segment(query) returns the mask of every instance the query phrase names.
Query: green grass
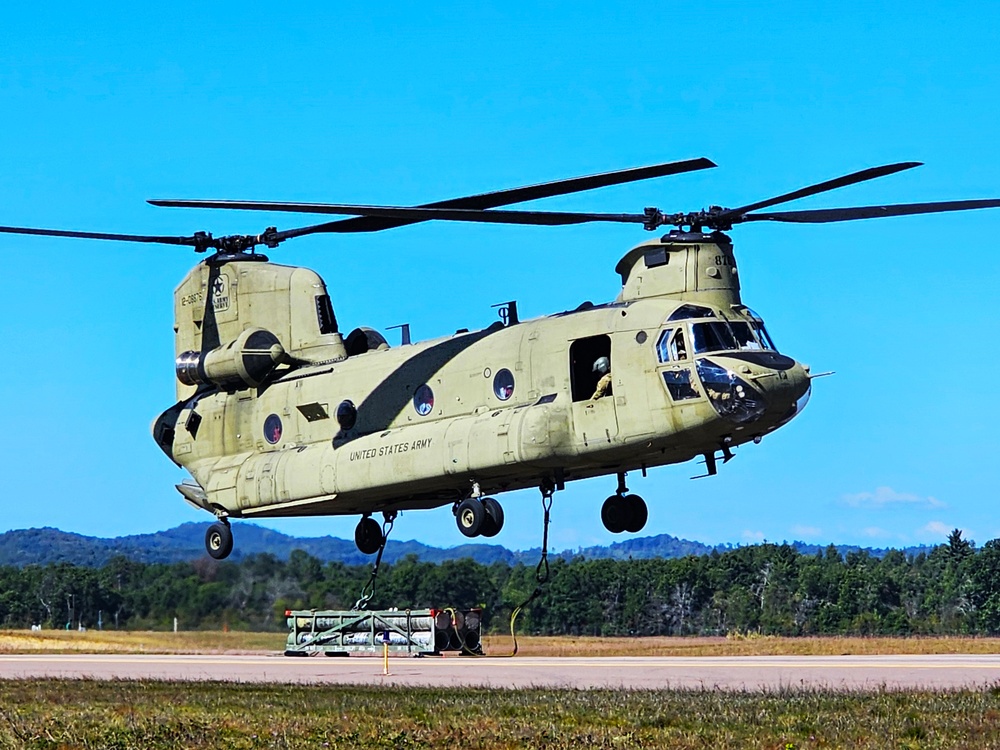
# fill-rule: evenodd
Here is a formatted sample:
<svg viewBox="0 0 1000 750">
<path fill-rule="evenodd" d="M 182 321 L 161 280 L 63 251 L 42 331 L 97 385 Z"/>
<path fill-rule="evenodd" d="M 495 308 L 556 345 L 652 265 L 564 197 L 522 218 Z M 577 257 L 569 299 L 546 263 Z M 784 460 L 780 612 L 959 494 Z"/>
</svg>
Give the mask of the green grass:
<svg viewBox="0 0 1000 750">
<path fill-rule="evenodd" d="M 785 690 L 769 694 L 708 691 L 623 691 L 426 689 L 190 683 L 30 680 L 0 682 L 0 748 L 329 748 L 589 748 L 779 748 L 1000 748 L 1000 690 L 843 693 L 814 690 Z"/>
</svg>

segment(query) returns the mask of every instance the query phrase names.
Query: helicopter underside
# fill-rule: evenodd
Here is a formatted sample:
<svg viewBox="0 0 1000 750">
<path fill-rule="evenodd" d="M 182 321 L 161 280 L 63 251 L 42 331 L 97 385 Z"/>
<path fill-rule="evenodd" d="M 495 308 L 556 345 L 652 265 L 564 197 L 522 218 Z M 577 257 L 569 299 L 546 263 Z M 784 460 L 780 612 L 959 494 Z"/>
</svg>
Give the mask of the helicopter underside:
<svg viewBox="0 0 1000 750">
<path fill-rule="evenodd" d="M 390 485 L 375 487 L 261 507 L 250 507 L 232 514 L 236 517 L 289 517 L 354 515 L 407 510 L 424 510 L 455 504 L 468 497 L 474 484 L 486 496 L 512 491 L 537 488 L 548 483 L 560 488 L 568 482 L 640 471 L 645 475 L 648 469 L 687 462 L 702 457 L 704 468 L 699 471 L 703 477 L 716 473 L 718 465 L 733 458 L 732 449 L 750 442 L 759 442 L 763 434 L 773 431 L 789 421 L 800 412 L 808 398 L 808 390 L 790 410 L 786 408 L 767 425 L 755 425 L 756 429 L 735 431 L 731 423 L 714 419 L 696 429 L 685 433 L 621 444 L 595 450 L 572 461 L 556 456 L 533 463 L 491 467 L 473 474 L 430 477 L 420 482 L 409 480 L 402 492 Z"/>
</svg>

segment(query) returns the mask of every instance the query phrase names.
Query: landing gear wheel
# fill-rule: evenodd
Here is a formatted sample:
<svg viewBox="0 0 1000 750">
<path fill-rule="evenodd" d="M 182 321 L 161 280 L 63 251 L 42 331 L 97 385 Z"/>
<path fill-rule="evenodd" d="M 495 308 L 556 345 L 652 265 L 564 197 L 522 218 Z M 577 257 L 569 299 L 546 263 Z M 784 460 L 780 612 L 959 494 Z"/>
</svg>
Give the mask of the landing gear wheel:
<svg viewBox="0 0 1000 750">
<path fill-rule="evenodd" d="M 233 549 L 234 543 L 232 531 L 228 523 L 216 522 L 211 525 L 206 532 L 205 541 L 206 550 L 213 559 L 220 560 L 224 559 L 229 556 Z"/>
<path fill-rule="evenodd" d="M 458 504 L 456 511 L 456 522 L 461 533 L 467 537 L 475 537 L 483 533 L 484 522 L 487 516 L 483 503 L 474 498 L 467 498 Z"/>
<path fill-rule="evenodd" d="M 504 513 L 501 505 L 495 498 L 487 497 L 481 500 L 486 516 L 481 535 L 485 537 L 494 537 L 502 530 L 504 522 Z"/>
<path fill-rule="evenodd" d="M 636 533 L 642 530 L 646 523 L 648 518 L 648 509 L 646 504 L 640 496 L 636 495 L 627 495 L 622 498 L 625 508 L 625 519 L 624 530 L 631 533 Z"/>
<path fill-rule="evenodd" d="M 607 530 L 612 533 L 620 533 L 625 530 L 628 518 L 628 507 L 621 496 L 617 495 L 612 495 L 606 499 L 602 507 L 601 514 L 602 522 Z"/>
<path fill-rule="evenodd" d="M 383 537 L 381 527 L 377 521 L 370 517 L 365 516 L 361 519 L 358 524 L 355 531 L 355 543 L 360 552 L 367 555 L 377 553 L 383 542 Z"/>
</svg>

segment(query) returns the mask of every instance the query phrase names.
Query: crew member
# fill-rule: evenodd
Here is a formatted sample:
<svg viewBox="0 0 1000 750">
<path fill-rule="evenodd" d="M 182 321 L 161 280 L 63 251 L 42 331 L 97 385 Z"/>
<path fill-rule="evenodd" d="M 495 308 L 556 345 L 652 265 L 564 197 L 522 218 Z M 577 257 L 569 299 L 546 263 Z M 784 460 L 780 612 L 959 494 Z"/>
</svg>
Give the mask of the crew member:
<svg viewBox="0 0 1000 750">
<path fill-rule="evenodd" d="M 597 383 L 594 393 L 590 400 L 594 401 L 611 393 L 612 378 L 610 370 L 610 365 L 609 358 L 605 356 L 601 356 L 595 362 L 593 366 L 593 372 L 600 373 L 601 376 Z"/>
</svg>

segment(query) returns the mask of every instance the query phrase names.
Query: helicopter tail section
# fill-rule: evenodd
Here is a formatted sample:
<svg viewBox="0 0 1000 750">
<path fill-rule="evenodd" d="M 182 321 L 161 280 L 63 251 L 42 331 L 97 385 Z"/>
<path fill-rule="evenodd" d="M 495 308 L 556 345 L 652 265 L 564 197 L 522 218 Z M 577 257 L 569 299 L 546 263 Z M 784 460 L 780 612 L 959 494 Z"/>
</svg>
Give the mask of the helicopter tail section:
<svg viewBox="0 0 1000 750">
<path fill-rule="evenodd" d="M 222 261 L 210 259 L 197 265 L 175 290 L 175 354 L 177 358 L 178 400 L 186 400 L 194 394 L 198 385 L 208 381 L 223 386 L 236 381 L 245 386 L 254 386 L 277 365 L 283 362 L 315 362 L 345 359 L 347 353 L 323 279 L 310 269 L 272 264 L 257 255 L 246 255 Z M 251 329 L 257 331 L 255 342 L 248 351 L 245 343 Z"/>
</svg>

